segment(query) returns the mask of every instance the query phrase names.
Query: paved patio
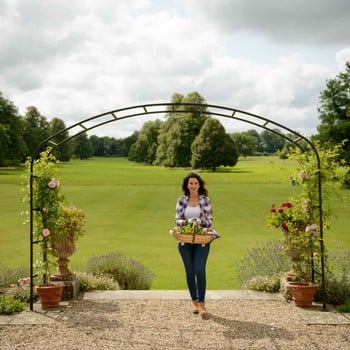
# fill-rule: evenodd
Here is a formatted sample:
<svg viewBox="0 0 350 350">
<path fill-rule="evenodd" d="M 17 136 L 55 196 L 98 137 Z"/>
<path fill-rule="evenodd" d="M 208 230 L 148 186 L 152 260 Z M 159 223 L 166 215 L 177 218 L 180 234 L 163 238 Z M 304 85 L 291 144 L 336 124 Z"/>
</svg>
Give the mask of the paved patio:
<svg viewBox="0 0 350 350">
<path fill-rule="evenodd" d="M 297 307 L 291 302 L 286 302 L 281 295 L 248 291 L 208 291 L 206 300 L 209 316 L 206 320 L 190 312 L 190 303 L 187 291 L 170 291 L 95 291 L 81 294 L 79 300 L 61 303 L 59 308 L 50 310 L 41 310 L 40 305 L 35 303 L 34 311 L 27 310 L 13 316 L 0 316 L 0 349 L 47 349 L 49 341 L 51 349 L 155 349 L 169 349 L 173 350 L 194 349 L 279 349 L 350 349 L 350 315 L 337 313 L 333 308 L 329 307 L 327 312 L 321 310 L 321 304 L 314 303 L 313 307 L 305 309 Z"/>
<path fill-rule="evenodd" d="M 129 290 L 119 290 L 115 291 L 96 291 L 80 293 L 79 300 L 97 301 L 132 300 L 188 300 L 188 291 L 170 290 L 149 290 L 143 291 L 137 290 L 133 291 Z M 0 324 L 47 324 L 54 323 L 63 310 L 69 306 L 69 302 L 62 301 L 59 308 L 42 310 L 39 303 L 34 303 L 34 310 L 30 312 L 29 308 L 19 314 L 11 315 L 0 315 Z M 312 308 L 297 308 L 304 320 L 308 324 L 350 324 L 350 314 L 342 314 L 335 311 L 331 306 L 327 306 L 327 311 L 323 311 L 322 304 L 318 303 L 314 303 Z M 245 300 L 278 301 L 285 302 L 283 296 L 278 293 L 270 293 L 242 290 L 213 290 L 207 291 L 206 298 L 207 303 L 211 301 L 220 300 Z"/>
</svg>

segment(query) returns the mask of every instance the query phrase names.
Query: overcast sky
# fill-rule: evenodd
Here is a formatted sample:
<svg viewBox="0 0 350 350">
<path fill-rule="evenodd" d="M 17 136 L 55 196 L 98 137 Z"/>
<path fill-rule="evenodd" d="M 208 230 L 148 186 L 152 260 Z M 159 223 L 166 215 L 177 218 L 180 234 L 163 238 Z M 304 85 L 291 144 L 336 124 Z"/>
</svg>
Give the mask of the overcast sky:
<svg viewBox="0 0 350 350">
<path fill-rule="evenodd" d="M 317 110 L 320 92 L 325 88 L 327 79 L 333 79 L 350 59 L 350 0 L 174 0 L 0 0 L 0 90 L 5 98 L 13 102 L 23 116 L 28 106 L 36 106 L 41 114 L 50 119 L 60 117 L 68 127 L 76 122 L 110 110 L 144 103 L 169 102 L 174 93 L 188 94 L 193 91 L 199 92 L 208 103 L 240 109 L 270 118 L 307 135 L 314 134 L 319 123 Z M 127 137 L 145 122 L 145 117 L 112 123 L 91 133 L 101 136 Z M 221 119 L 228 133 L 252 127 Z"/>
</svg>

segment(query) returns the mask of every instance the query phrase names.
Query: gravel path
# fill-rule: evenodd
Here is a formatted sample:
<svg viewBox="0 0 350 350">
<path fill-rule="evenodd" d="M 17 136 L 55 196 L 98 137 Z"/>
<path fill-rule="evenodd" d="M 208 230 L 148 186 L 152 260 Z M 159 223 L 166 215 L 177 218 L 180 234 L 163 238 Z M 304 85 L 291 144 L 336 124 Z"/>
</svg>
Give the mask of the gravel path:
<svg viewBox="0 0 350 350">
<path fill-rule="evenodd" d="M 350 319 L 343 315 L 324 312 L 314 308 L 307 310 L 296 307 L 291 303 L 282 301 L 242 300 L 211 300 L 206 303 L 210 313 L 208 318 L 204 319 L 190 312 L 190 302 L 186 300 L 76 300 L 63 307 L 56 320 L 49 324 L 37 325 L 18 325 L 10 324 L 0 325 L 0 349 L 37 349 L 66 349 L 126 349 L 165 349 L 169 350 L 198 349 L 293 349 L 350 349 Z"/>
</svg>

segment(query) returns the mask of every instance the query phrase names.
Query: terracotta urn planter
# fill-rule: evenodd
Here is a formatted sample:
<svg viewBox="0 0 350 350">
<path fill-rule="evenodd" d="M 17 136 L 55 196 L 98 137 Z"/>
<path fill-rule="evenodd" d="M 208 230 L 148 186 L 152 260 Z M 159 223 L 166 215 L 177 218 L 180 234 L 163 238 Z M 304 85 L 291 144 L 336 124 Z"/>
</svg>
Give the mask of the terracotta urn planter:
<svg viewBox="0 0 350 350">
<path fill-rule="evenodd" d="M 61 239 L 57 239 L 53 240 L 52 245 L 52 253 L 58 258 L 57 262 L 58 266 L 58 271 L 54 273 L 53 279 L 63 281 L 70 280 L 76 275 L 70 271 L 68 264 L 69 264 L 69 257 L 76 251 L 75 243 L 74 239 L 67 238 L 63 236 Z"/>
<path fill-rule="evenodd" d="M 307 283 L 303 283 L 299 282 L 295 281 L 297 282 L 288 282 L 288 286 L 289 290 L 292 295 L 295 305 L 301 307 L 311 307 L 316 293 L 319 286 L 318 284 L 311 282 Z"/>
<path fill-rule="evenodd" d="M 64 285 L 62 284 L 50 284 L 48 285 L 38 285 L 36 286 L 36 290 L 40 300 L 42 309 L 49 308 L 54 308 L 59 306 Z"/>
</svg>

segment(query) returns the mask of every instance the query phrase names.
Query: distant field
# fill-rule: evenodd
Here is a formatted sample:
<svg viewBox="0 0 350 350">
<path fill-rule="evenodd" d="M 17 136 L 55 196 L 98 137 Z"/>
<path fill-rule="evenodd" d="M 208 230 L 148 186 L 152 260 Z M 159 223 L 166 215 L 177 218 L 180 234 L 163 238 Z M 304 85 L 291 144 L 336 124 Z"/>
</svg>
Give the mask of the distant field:
<svg viewBox="0 0 350 350">
<path fill-rule="evenodd" d="M 181 194 L 182 179 L 190 171 L 186 169 L 173 170 L 160 167 L 143 166 L 120 158 L 96 158 L 86 161 L 75 160 L 60 166 L 60 179 L 66 196 L 73 204 L 84 209 L 86 217 L 86 233 L 77 244 L 77 251 L 71 258 L 71 269 L 83 271 L 88 257 L 115 251 L 119 251 L 140 261 L 156 274 L 152 289 L 185 289 L 184 272 L 175 241 L 168 233 L 169 228 L 173 225 L 176 200 Z M 294 168 L 294 163 L 273 157 L 253 157 L 239 160 L 237 167 L 219 169 L 217 173 L 201 172 L 213 203 L 215 228 L 223 237 L 212 244 L 207 269 L 208 289 L 237 289 L 234 273 L 235 264 L 247 250 L 270 238 L 279 238 L 279 232 L 265 227 L 265 217 L 269 212 L 271 204 L 285 200 L 295 189 L 288 182 L 289 177 Z M 9 266 L 26 266 L 29 261 L 29 227 L 22 224 L 25 218 L 20 212 L 28 210 L 27 204 L 22 202 L 21 183 L 22 170 L 0 170 L 0 262 Z M 333 220 L 331 230 L 325 232 L 325 240 L 328 250 L 340 243 L 350 250 L 349 220 L 350 214 L 350 199 L 344 203 L 334 202 L 338 217 Z"/>
</svg>

